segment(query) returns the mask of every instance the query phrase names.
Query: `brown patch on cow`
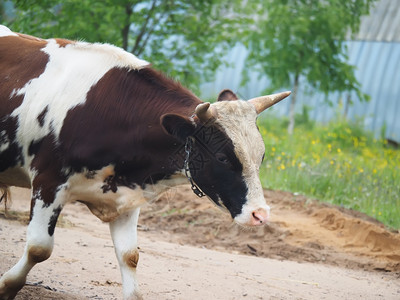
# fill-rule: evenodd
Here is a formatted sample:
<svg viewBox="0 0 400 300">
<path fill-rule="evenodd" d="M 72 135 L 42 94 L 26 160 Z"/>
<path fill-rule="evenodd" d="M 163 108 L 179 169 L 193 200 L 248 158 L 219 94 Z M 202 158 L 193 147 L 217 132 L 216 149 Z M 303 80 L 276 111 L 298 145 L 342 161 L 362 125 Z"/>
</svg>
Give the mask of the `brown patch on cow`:
<svg viewBox="0 0 400 300">
<path fill-rule="evenodd" d="M 40 140 L 40 148 L 39 146 L 31 148 L 32 153 L 34 157 L 31 164 L 31 167 L 38 171 L 38 175 L 34 178 L 32 183 L 33 195 L 37 195 L 38 198 L 44 202 L 44 206 L 47 207 L 54 201 L 54 198 L 60 187 L 66 180 L 66 175 L 61 172 L 62 166 L 61 168 L 62 163 L 60 157 L 59 149 L 55 145 L 55 138 L 51 133 Z"/>
<path fill-rule="evenodd" d="M 22 154 L 22 146 L 18 142 L 16 138 L 16 133 L 18 126 L 18 121 L 17 117 L 4 116 L 0 114 L 0 125 L 2 136 L 0 140 L 0 144 L 8 143 L 7 147 L 0 153 L 0 182 L 6 185 L 12 186 L 18 183 L 26 177 L 21 177 L 17 174 L 9 170 L 15 168 L 16 166 L 24 164 L 24 158 Z M 0 113 L 8 104 L 12 101 L 7 100 L 4 106 L 0 98 Z M 1 83 L 0 85 L 0 91 L 1 89 Z"/>
<path fill-rule="evenodd" d="M 37 119 L 39 123 L 40 126 L 43 127 L 45 122 L 45 118 L 48 111 L 48 106 L 46 106 L 44 110 L 38 115 Z"/>
<path fill-rule="evenodd" d="M 86 102 L 69 110 L 64 121 L 59 137 L 59 142 L 63 149 L 63 159 L 75 172 L 81 172 L 85 169 L 94 170 L 113 164 L 118 185 L 141 186 L 147 182 L 154 182 L 176 172 L 176 166 L 171 164 L 171 158 L 180 146 L 174 138 L 166 134 L 160 124 L 160 119 L 163 114 L 174 112 L 181 115 L 190 116 L 201 101 L 189 91 L 177 83 L 149 67 L 138 70 L 131 70 L 124 68 L 112 68 L 93 86 L 87 94 Z M 81 126 L 83 120 L 85 120 L 85 126 Z M 108 176 L 104 174 L 103 180 Z"/>
<path fill-rule="evenodd" d="M 103 172 L 102 172 L 104 180 L 105 180 L 109 177 L 114 175 L 115 174 L 114 169 L 114 167 L 113 166 L 110 166 L 103 168 Z"/>
<path fill-rule="evenodd" d="M 39 246 L 29 246 L 28 253 L 28 258 L 30 262 L 39 263 L 46 260 L 50 257 L 52 250 L 48 248 L 46 248 Z"/>
<path fill-rule="evenodd" d="M 0 115 L 5 116 L 11 113 L 16 108 L 21 105 L 23 99 L 23 95 L 16 95 L 15 92 L 22 88 L 31 80 L 40 76 L 44 71 L 49 58 L 48 55 L 40 50 L 46 46 L 47 42 L 44 40 L 34 38 L 29 36 L 22 35 L 20 36 L 7 36 L 0 39 L 0 83 Z"/>
<path fill-rule="evenodd" d="M 75 42 L 70 40 L 57 38 L 55 40 L 60 47 L 60 48 L 64 48 L 69 45 L 72 44 L 76 43 Z"/>
<path fill-rule="evenodd" d="M 123 257 L 124 262 L 131 268 L 136 269 L 139 259 L 139 253 L 138 249 L 135 249 L 131 251 L 124 254 Z"/>
<path fill-rule="evenodd" d="M 116 178 L 112 175 L 108 177 L 104 180 L 104 185 L 101 187 L 103 191 L 103 193 L 108 193 L 106 192 L 111 191 L 115 193 L 116 193 L 118 189 L 115 179 Z"/>
<path fill-rule="evenodd" d="M 88 179 L 94 179 L 97 173 L 97 172 L 93 170 L 90 170 L 85 173 L 85 177 Z"/>
</svg>

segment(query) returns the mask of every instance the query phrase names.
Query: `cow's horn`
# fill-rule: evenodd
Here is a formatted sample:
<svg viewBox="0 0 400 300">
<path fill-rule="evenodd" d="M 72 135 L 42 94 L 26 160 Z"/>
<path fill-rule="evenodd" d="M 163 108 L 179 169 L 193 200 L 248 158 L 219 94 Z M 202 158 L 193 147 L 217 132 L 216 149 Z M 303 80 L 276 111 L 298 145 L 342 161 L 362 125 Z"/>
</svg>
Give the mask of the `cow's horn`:
<svg viewBox="0 0 400 300">
<path fill-rule="evenodd" d="M 283 92 L 270 95 L 253 98 L 249 100 L 248 101 L 255 106 L 257 113 L 258 114 L 259 114 L 266 109 L 277 103 L 290 95 L 292 93 L 289 91 L 285 91 L 287 92 Z"/>
<path fill-rule="evenodd" d="M 209 102 L 205 102 L 205 103 L 200 104 L 196 107 L 195 111 L 195 115 L 199 118 L 200 121 L 204 123 L 209 122 L 215 121 L 216 117 L 217 119 L 217 114 L 216 110 L 212 107 L 210 107 L 210 103 Z"/>
</svg>

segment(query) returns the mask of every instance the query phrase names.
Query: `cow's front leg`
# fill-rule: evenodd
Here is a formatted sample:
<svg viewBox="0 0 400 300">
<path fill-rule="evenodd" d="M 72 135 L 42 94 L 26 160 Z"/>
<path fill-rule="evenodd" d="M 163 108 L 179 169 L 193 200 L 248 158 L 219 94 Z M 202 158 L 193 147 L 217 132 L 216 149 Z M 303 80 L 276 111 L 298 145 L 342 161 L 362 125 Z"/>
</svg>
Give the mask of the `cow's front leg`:
<svg viewBox="0 0 400 300">
<path fill-rule="evenodd" d="M 21 288 L 24 286 L 28 272 L 32 269 L 34 265 L 43 261 L 49 258 L 53 249 L 54 239 L 53 235 L 57 220 L 63 206 L 57 198 L 54 201 L 54 192 L 51 200 L 47 199 L 43 199 L 42 195 L 50 195 L 50 193 L 41 189 L 37 189 L 32 192 L 31 213 L 31 217 L 27 231 L 26 244 L 23 256 L 14 266 L 1 277 L 0 282 L 0 299 L 3 300 L 13 299 Z"/>
<path fill-rule="evenodd" d="M 110 230 L 112 237 L 116 254 L 120 268 L 122 279 L 124 299 L 127 300 L 133 300 L 142 299 L 142 298 L 139 292 L 138 283 L 136 279 L 136 269 L 139 258 L 139 252 L 137 246 L 137 225 L 139 216 L 140 208 L 137 208 L 129 212 L 123 214 L 114 221 L 110 223 Z"/>
</svg>

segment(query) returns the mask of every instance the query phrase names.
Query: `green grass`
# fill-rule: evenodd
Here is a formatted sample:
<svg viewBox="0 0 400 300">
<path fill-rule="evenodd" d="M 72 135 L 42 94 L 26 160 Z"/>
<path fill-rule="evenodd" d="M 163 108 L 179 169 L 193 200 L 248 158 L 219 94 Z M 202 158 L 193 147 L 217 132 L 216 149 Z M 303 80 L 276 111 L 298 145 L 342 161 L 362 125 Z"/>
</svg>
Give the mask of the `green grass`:
<svg viewBox="0 0 400 300">
<path fill-rule="evenodd" d="M 400 229 L 400 150 L 389 147 L 384 140 L 375 139 L 372 134 L 363 130 L 361 126 L 351 123 L 339 118 L 327 124 L 318 124 L 308 120 L 305 113 L 297 117 L 295 130 L 292 136 L 287 135 L 287 119 L 280 119 L 267 114 L 258 120 L 258 125 L 265 141 L 266 151 L 265 159 L 260 169 L 261 182 L 265 188 L 284 190 L 303 194 L 317 199 L 363 212 L 377 219 L 392 228 Z"/>
</svg>

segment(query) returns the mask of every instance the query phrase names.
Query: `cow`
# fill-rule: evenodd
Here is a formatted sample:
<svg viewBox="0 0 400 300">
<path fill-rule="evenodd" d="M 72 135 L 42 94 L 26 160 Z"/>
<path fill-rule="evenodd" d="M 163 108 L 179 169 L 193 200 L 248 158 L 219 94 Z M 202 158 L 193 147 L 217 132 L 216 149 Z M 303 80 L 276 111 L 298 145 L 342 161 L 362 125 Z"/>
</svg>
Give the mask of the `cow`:
<svg viewBox="0 0 400 300">
<path fill-rule="evenodd" d="M 194 192 L 200 197 L 206 195 L 219 207 L 228 212 L 236 223 L 245 226 L 259 226 L 267 223 L 269 212 L 259 178 L 259 168 L 264 156 L 265 146 L 256 124 L 257 114 L 291 94 L 287 92 L 254 98 L 247 101 L 241 100 L 230 90 L 223 90 L 215 103 L 203 102 L 191 92 L 151 67 L 149 63 L 113 45 L 60 39 L 43 39 L 13 32 L 5 26 L 0 26 L 0 179 L 1 199 L 6 203 L 10 185 L 31 188 L 30 222 L 27 229 L 26 244 L 23 257 L 0 278 L 0 300 L 13 299 L 26 282 L 27 275 L 34 265 L 49 258 L 53 248 L 53 237 L 58 216 L 67 203 L 79 201 L 87 205 L 91 212 L 101 220 L 108 223 L 121 273 L 124 299 L 140 299 L 136 270 L 139 257 L 137 245 L 137 224 L 141 205 L 159 198 L 162 193 L 175 186 L 190 183 Z"/>
</svg>

